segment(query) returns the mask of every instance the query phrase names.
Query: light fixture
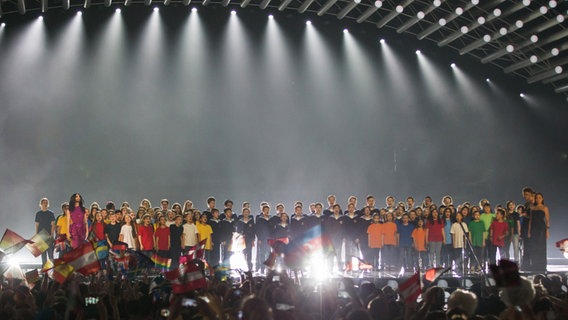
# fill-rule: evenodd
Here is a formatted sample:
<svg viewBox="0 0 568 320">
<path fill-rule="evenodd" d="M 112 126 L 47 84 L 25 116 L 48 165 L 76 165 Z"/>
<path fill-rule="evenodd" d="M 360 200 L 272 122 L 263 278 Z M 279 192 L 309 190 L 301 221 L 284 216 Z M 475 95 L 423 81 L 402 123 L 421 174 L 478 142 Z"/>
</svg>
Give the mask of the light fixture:
<svg viewBox="0 0 568 320">
<path fill-rule="evenodd" d="M 506 50 L 508 53 L 512 53 L 514 50 L 514 46 L 510 44 L 506 46 Z"/>
<path fill-rule="evenodd" d="M 348 33 L 349 32 L 348 29 L 344 28 L 346 29 L 343 29 L 343 33 Z"/>
<path fill-rule="evenodd" d="M 115 9 L 115 13 L 121 13 L 121 9 L 120 8 L 116 8 L 118 9 Z"/>
<path fill-rule="evenodd" d="M 446 19 L 442 18 L 440 19 L 439 20 L 439 25 L 441 26 L 445 26 L 447 22 Z"/>
<path fill-rule="evenodd" d="M 451 68 L 456 68 L 456 64 L 455 63 L 451 63 L 450 67 L 451 65 Z"/>
<path fill-rule="evenodd" d="M 309 20 L 307 20 L 306 23 L 306 25 L 310 25 L 313 23 Z"/>
<path fill-rule="evenodd" d="M 423 19 L 425 17 L 425 13 L 421 11 L 420 10 L 417 14 L 417 18 L 419 19 Z"/>
<path fill-rule="evenodd" d="M 82 11 L 77 11 L 77 13 L 75 13 L 79 16 L 82 16 Z"/>
<path fill-rule="evenodd" d="M 380 39 L 380 43 L 383 44 L 387 41 L 384 39 Z"/>
<path fill-rule="evenodd" d="M 460 31 L 464 34 L 466 34 L 469 30 L 470 29 L 466 26 L 462 26 L 460 29 Z"/>
<path fill-rule="evenodd" d="M 520 96 L 522 98 L 526 97 L 525 96 L 525 94 L 524 93 L 520 93 L 519 97 Z"/>
<path fill-rule="evenodd" d="M 459 7 L 457 9 L 456 7 L 455 13 L 458 15 L 462 15 L 464 11 L 463 8 Z"/>
<path fill-rule="evenodd" d="M 234 10 L 233 9 L 230 13 L 232 14 L 230 15 L 236 15 L 237 12 Z"/>
<path fill-rule="evenodd" d="M 534 43 L 538 42 L 538 36 L 536 35 L 532 35 L 530 38 L 531 42 Z"/>
<path fill-rule="evenodd" d="M 489 42 L 491 41 L 491 35 L 487 34 L 483 36 L 483 41 L 488 43 Z"/>
<path fill-rule="evenodd" d="M 158 7 L 154 7 L 153 10 L 154 12 L 158 12 L 159 10 L 159 8 Z"/>
<path fill-rule="evenodd" d="M 191 10 L 191 12 L 195 13 L 196 11 L 197 13 L 197 8 L 193 7 Z"/>
<path fill-rule="evenodd" d="M 269 19 L 273 19 L 275 17 L 271 14 L 269 14 L 268 17 Z"/>
<path fill-rule="evenodd" d="M 490 81 L 491 83 L 490 78 L 487 78 L 484 80 L 488 83 L 490 83 Z"/>
<path fill-rule="evenodd" d="M 536 55 L 532 55 L 529 59 L 530 62 L 533 63 L 533 64 L 538 62 L 538 57 Z"/>
</svg>

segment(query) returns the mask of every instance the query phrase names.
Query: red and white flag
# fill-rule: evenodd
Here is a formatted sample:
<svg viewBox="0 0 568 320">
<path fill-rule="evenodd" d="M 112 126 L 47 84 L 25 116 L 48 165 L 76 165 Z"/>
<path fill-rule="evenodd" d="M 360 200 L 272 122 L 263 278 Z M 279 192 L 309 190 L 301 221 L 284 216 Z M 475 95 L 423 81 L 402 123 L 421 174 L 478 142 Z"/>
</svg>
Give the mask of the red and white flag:
<svg viewBox="0 0 568 320">
<path fill-rule="evenodd" d="M 399 290 L 398 288 L 399 295 L 403 298 L 405 302 L 409 303 L 410 302 L 415 302 L 418 297 L 422 292 L 420 280 L 420 274 L 416 273 L 403 283 L 399 285 Z"/>
<path fill-rule="evenodd" d="M 444 268 L 441 267 L 437 268 L 432 268 L 425 271 L 424 275 L 424 279 L 430 282 L 434 282 L 436 280 L 443 274 L 452 269 L 449 267 Z"/>
<path fill-rule="evenodd" d="M 94 248 L 91 242 L 86 242 L 77 248 L 63 255 L 62 260 L 73 267 L 75 271 L 80 273 L 84 275 L 88 275 L 95 272 L 99 271 L 101 267 Z"/>
<path fill-rule="evenodd" d="M 172 280 L 172 289 L 174 293 L 178 294 L 200 289 L 201 288 L 206 287 L 207 283 L 204 275 L 202 271 L 200 271 L 196 265 L 191 263 L 186 265 L 185 269 L 185 273 L 181 277 L 176 280 Z"/>
</svg>

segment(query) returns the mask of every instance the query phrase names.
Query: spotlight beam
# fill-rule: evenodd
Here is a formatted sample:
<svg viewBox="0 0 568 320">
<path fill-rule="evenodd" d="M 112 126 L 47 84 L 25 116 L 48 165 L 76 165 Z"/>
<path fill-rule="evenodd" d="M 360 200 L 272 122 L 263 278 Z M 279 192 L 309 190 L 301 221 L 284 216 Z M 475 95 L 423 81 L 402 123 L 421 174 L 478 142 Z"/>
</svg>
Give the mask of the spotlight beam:
<svg viewBox="0 0 568 320">
<path fill-rule="evenodd" d="M 401 34 L 402 33 L 407 30 L 419 21 L 421 20 L 415 14 L 414 16 L 397 29 L 397 33 Z M 425 16 L 434 11 L 437 7 L 432 4 L 425 10 L 422 12 L 426 15 Z"/>
<path fill-rule="evenodd" d="M 554 68 L 537 74 L 527 79 L 528 84 L 530 84 L 552 77 L 556 76 L 559 74 Z"/>
<path fill-rule="evenodd" d="M 26 8 L 25 1 L 23 0 L 18 0 L 18 10 L 21 15 L 24 15 L 26 12 Z"/>
<path fill-rule="evenodd" d="M 62 0 L 62 6 L 64 10 L 68 10 L 70 7 L 70 0 Z"/>
<path fill-rule="evenodd" d="M 41 0 L 40 3 L 41 8 L 41 12 L 43 13 L 47 12 L 48 8 L 48 0 Z"/>
<path fill-rule="evenodd" d="M 263 0 L 260 5 L 261 10 L 262 9 L 266 9 L 269 4 L 270 4 L 271 0 Z"/>
<path fill-rule="evenodd" d="M 418 34 L 417 37 L 420 40 L 422 40 L 428 36 L 442 27 L 439 23 L 435 22 L 429 27 L 425 30 Z M 451 13 L 451 14 L 444 18 L 446 21 L 448 23 L 459 17 L 459 16 L 455 11 Z M 475 7 L 475 3 L 474 5 L 471 1 L 467 3 L 467 5 L 462 9 L 464 10 L 462 14 L 468 11 L 472 8 Z M 494 3 L 496 2 L 498 3 L 502 0 L 500 0 L 492 2 Z"/>
<path fill-rule="evenodd" d="M 371 6 L 358 17 L 356 21 L 358 22 L 356 23 L 361 23 L 363 22 L 374 13 L 379 9 L 379 8 L 373 5 L 374 6 Z"/>
<path fill-rule="evenodd" d="M 568 85 L 564 85 L 566 86 L 559 87 L 554 90 L 556 94 L 557 93 L 561 93 L 568 92 Z"/>
<path fill-rule="evenodd" d="M 376 25 L 380 28 L 384 27 L 385 25 L 393 19 L 400 14 L 397 10 L 392 10 L 392 11 L 380 20 Z M 401 4 L 399 5 L 402 6 L 404 8 L 411 4 L 414 0 L 407 0 Z"/>
<path fill-rule="evenodd" d="M 340 21 L 342 19 L 358 5 L 361 1 L 362 0 L 353 0 L 347 4 L 337 15 L 337 17 Z"/>
<path fill-rule="evenodd" d="M 318 16 L 321 16 L 325 14 L 337 1 L 338 0 L 328 0 L 324 5 L 317 13 Z"/>
<path fill-rule="evenodd" d="M 243 0 L 240 5 L 242 7 L 240 8 L 244 8 L 247 7 L 251 0 Z"/>
<path fill-rule="evenodd" d="M 278 8 L 279 11 L 281 11 L 285 10 L 288 5 L 293 1 L 291 0 L 283 0 L 279 7 Z"/>
<path fill-rule="evenodd" d="M 302 5 L 298 8 L 298 12 L 300 13 L 304 13 L 310 6 L 315 0 L 307 0 L 302 3 Z"/>
<path fill-rule="evenodd" d="M 461 37 L 464 33 L 459 30 L 455 30 L 452 34 L 438 42 L 438 46 L 441 47 L 445 46 Z M 482 25 L 483 24 L 479 23 L 476 19 L 469 27 L 468 25 L 468 30 L 471 31 L 476 29 Z M 497 18 L 498 16 L 493 13 L 495 12 L 491 12 L 485 19 L 485 23 L 489 22 Z"/>
</svg>

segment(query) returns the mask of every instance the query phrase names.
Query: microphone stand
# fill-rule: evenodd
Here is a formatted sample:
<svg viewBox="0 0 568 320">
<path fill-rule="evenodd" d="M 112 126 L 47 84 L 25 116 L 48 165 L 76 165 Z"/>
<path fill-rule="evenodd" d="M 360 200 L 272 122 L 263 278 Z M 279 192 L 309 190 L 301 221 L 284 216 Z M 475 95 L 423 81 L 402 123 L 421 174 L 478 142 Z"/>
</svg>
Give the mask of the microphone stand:
<svg viewBox="0 0 568 320">
<path fill-rule="evenodd" d="M 463 226 L 463 221 L 459 223 L 459 224 L 463 232 L 466 241 L 462 247 L 462 263 L 464 266 L 464 276 L 465 274 L 465 245 L 469 246 L 470 251 L 472 257 L 473 256 L 478 266 L 482 266 L 479 259 L 475 253 L 473 249 L 473 245 L 470 239 L 469 238 L 468 233 Z M 491 286 L 490 285 L 487 274 L 484 268 L 481 268 L 482 276 L 482 286 L 485 290 L 482 293 L 485 291 L 485 293 L 489 293 L 488 286 Z M 464 288 L 465 286 L 465 277 L 462 277 L 462 284 Z"/>
</svg>

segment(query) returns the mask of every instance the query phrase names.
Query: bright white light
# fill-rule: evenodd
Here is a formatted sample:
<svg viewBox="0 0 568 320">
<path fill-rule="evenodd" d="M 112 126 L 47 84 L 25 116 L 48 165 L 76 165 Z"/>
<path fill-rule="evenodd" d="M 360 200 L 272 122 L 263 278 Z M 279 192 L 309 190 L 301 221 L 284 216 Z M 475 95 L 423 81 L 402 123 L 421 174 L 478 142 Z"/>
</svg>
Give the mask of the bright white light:
<svg viewBox="0 0 568 320">
<path fill-rule="evenodd" d="M 241 253 L 237 253 L 237 252 L 232 254 L 232 255 L 229 259 L 229 263 L 231 267 L 231 269 L 235 269 L 248 270 L 247 262 L 243 254 Z"/>
<path fill-rule="evenodd" d="M 557 2 L 553 0 L 551 1 L 549 1 L 549 7 L 551 8 L 555 8 L 557 6 Z"/>
<path fill-rule="evenodd" d="M 456 64 L 455 63 L 451 63 L 451 68 L 456 68 Z"/>
<path fill-rule="evenodd" d="M 497 17 L 499 17 L 502 13 L 502 11 L 498 8 L 497 8 L 493 10 L 493 15 Z"/>
<path fill-rule="evenodd" d="M 400 5 L 398 5 L 395 10 L 397 11 L 395 12 L 402 13 L 404 11 L 404 7 Z"/>
<path fill-rule="evenodd" d="M 381 3 L 383 2 L 378 0 L 374 2 L 374 6 L 377 8 L 381 8 L 383 3 Z"/>
<path fill-rule="evenodd" d="M 564 22 L 565 19 L 563 15 L 557 15 L 556 19 L 558 23 L 560 23 Z"/>
<path fill-rule="evenodd" d="M 536 55 L 532 55 L 529 60 L 530 62 L 534 64 L 535 63 L 538 61 L 538 57 Z"/>
<path fill-rule="evenodd" d="M 521 28 L 524 26 L 524 22 L 522 20 L 518 20 L 515 22 L 515 26 L 520 29 Z"/>
<path fill-rule="evenodd" d="M 469 30 L 467 26 L 462 26 L 460 29 L 463 34 L 466 34 Z"/>
<path fill-rule="evenodd" d="M 499 33 L 503 36 L 507 34 L 508 32 L 507 28 L 503 27 L 501 29 L 500 27 Z"/>
<path fill-rule="evenodd" d="M 470 2 L 474 5 L 478 5 L 479 4 L 479 0 L 473 0 Z"/>
<path fill-rule="evenodd" d="M 348 33 L 349 32 L 348 29 L 343 29 L 343 33 Z"/>
<path fill-rule="evenodd" d="M 43 16 L 38 16 L 38 20 L 42 21 L 43 20 Z"/>
<path fill-rule="evenodd" d="M 564 252 L 564 254 L 563 254 L 565 258 L 567 258 L 568 260 L 568 252 Z M 568 101 L 568 98 L 567 99 Z"/>
<path fill-rule="evenodd" d="M 386 42 L 385 39 L 380 39 L 380 43 L 383 44 Z"/>
<path fill-rule="evenodd" d="M 191 12 L 195 12 L 193 13 L 197 12 L 197 7 L 196 9 L 195 7 L 191 9 Z"/>
<path fill-rule="evenodd" d="M 0 24 L 0 27 L 5 27 L 6 25 L 4 22 Z"/>
<path fill-rule="evenodd" d="M 507 45 L 506 47 L 506 51 L 510 53 L 512 53 L 514 50 L 514 46 L 512 45 Z"/>
<path fill-rule="evenodd" d="M 159 8 L 158 7 L 154 7 L 153 10 L 154 12 L 158 12 L 159 10 Z"/>
<path fill-rule="evenodd" d="M 121 13 L 121 9 L 119 8 L 118 7 L 115 11 L 115 13 Z"/>
<path fill-rule="evenodd" d="M 439 7 L 441 5 L 441 1 L 439 0 L 434 0 L 433 3 L 433 4 L 435 7 Z"/>
<path fill-rule="evenodd" d="M 490 79 L 491 78 L 486 78 L 486 80 L 485 80 L 487 83 L 491 82 Z"/>
<path fill-rule="evenodd" d="M 76 14 L 79 16 L 82 16 L 82 11 L 78 11 Z"/>
<path fill-rule="evenodd" d="M 274 17 L 271 13 L 268 17 L 269 19 L 273 19 Z"/>
<path fill-rule="evenodd" d="M 416 50 L 416 54 L 419 55 L 421 54 L 421 51 L 420 50 Z"/>
<path fill-rule="evenodd" d="M 548 8 L 545 6 L 541 6 L 539 10 L 542 15 L 546 14 L 548 12 Z"/>
<path fill-rule="evenodd" d="M 530 38 L 531 42 L 534 43 L 538 42 L 538 36 L 536 35 L 532 35 Z"/>
<path fill-rule="evenodd" d="M 319 281 L 325 280 L 329 278 L 329 274 L 330 274 L 329 270 L 327 268 L 328 265 L 323 255 L 321 252 L 317 252 L 312 255 L 310 259 L 310 271 L 314 273 L 314 277 Z"/>
<path fill-rule="evenodd" d="M 231 15 L 236 15 L 237 12 L 234 10 L 232 10 L 231 13 Z"/>
<path fill-rule="evenodd" d="M 11 267 L 19 267 L 19 261 L 16 259 L 10 256 L 9 256 L 5 258 L 6 263 Z"/>
<path fill-rule="evenodd" d="M 560 74 L 564 71 L 563 70 L 562 66 L 556 66 L 555 69 L 554 68 L 556 74 Z"/>
<path fill-rule="evenodd" d="M 446 24 L 446 19 L 442 18 L 439 20 L 439 24 L 442 26 L 445 26 Z"/>
<path fill-rule="evenodd" d="M 455 13 L 459 16 L 463 14 L 464 10 L 460 7 L 458 7 L 457 9 L 456 7 Z"/>
<path fill-rule="evenodd" d="M 487 20 L 483 17 L 479 17 L 477 20 L 477 22 L 481 25 L 483 25 L 486 21 Z"/>
<path fill-rule="evenodd" d="M 311 25 L 312 23 L 309 19 L 307 22 L 306 20 L 306 25 Z"/>
<path fill-rule="evenodd" d="M 519 97 L 520 96 L 522 98 L 526 97 L 525 96 L 525 94 L 524 93 L 520 93 Z"/>
<path fill-rule="evenodd" d="M 420 10 L 417 14 L 417 18 L 419 19 L 423 19 L 425 17 L 425 13 L 421 11 Z"/>
<path fill-rule="evenodd" d="M 551 54 L 554 56 L 557 56 L 559 54 L 559 50 L 558 48 L 554 48 L 551 50 Z"/>
<path fill-rule="evenodd" d="M 486 43 L 491 41 L 491 36 L 488 34 L 484 35 L 483 38 L 484 42 L 486 42 Z"/>
<path fill-rule="evenodd" d="M 531 0 L 523 0 L 523 2 L 522 2 L 524 6 L 529 6 L 531 4 Z"/>
</svg>

